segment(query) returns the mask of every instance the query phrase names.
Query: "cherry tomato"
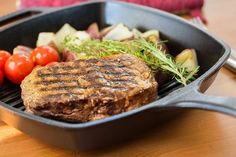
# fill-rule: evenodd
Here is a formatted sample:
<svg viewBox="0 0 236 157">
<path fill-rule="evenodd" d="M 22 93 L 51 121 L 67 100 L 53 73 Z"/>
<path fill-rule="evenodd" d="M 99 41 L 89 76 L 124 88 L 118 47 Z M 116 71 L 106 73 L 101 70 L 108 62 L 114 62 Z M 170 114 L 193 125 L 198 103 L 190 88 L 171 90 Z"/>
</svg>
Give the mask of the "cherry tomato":
<svg viewBox="0 0 236 157">
<path fill-rule="evenodd" d="M 55 62 L 59 61 L 59 55 L 57 51 L 52 47 L 50 46 L 46 46 L 46 45 L 44 46 L 40 46 L 34 49 L 32 53 L 32 58 L 36 65 L 40 65 L 44 66 L 48 64 L 48 63 Z"/>
<path fill-rule="evenodd" d="M 1 69 L 0 72 L 0 86 L 2 86 L 4 78 L 4 75 Z"/>
<path fill-rule="evenodd" d="M 14 54 L 6 61 L 5 66 L 5 73 L 8 79 L 12 81 L 12 82 L 16 84 L 20 84 L 23 79 L 32 71 L 34 67 L 34 64 L 33 60 L 29 57 L 25 55 L 19 54 Z"/>
<path fill-rule="evenodd" d="M 0 71 L 1 69 L 3 73 L 4 71 L 4 67 L 5 63 L 7 60 L 11 55 L 9 52 L 2 50 L 0 50 Z"/>
</svg>

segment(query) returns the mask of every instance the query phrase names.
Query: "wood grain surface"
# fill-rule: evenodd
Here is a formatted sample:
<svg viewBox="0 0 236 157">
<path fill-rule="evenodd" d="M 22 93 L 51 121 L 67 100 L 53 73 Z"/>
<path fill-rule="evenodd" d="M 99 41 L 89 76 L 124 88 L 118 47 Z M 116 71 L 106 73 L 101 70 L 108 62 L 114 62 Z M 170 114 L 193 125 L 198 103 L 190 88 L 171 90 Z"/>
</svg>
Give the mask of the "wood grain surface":
<svg viewBox="0 0 236 157">
<path fill-rule="evenodd" d="M 7 125 L 0 121 L 0 157 L 74 157 L 105 156 L 103 157 L 118 156 L 132 157 L 135 156 L 142 157 L 146 156 L 175 157 L 197 157 L 201 156 L 208 157 L 236 157 L 236 119 L 222 114 L 204 111 L 194 110 L 190 110 L 190 111 L 171 121 L 162 126 L 162 130 L 154 130 L 148 133 L 141 138 L 124 144 L 100 150 L 85 152 L 74 152 L 51 146 L 34 139 Z M 236 8 L 235 10 L 236 0 L 229 0 L 225 1 L 219 0 L 205 0 L 206 4 L 204 10 L 206 16 L 208 20 L 208 26 L 210 31 L 222 39 L 236 50 Z M 221 96 L 232 96 L 236 97 L 236 75 L 226 69 L 222 68 L 215 81 L 206 94 Z M 0 0 L 0 14 L 1 16 L 15 10 L 15 1 L 11 0 Z"/>
</svg>

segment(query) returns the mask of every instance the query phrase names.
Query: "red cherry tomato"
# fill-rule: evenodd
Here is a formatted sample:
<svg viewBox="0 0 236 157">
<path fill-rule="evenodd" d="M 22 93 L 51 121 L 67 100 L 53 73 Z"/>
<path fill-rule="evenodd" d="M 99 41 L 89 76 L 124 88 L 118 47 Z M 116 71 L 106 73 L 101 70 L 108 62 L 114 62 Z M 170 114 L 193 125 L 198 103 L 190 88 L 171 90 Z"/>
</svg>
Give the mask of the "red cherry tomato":
<svg viewBox="0 0 236 157">
<path fill-rule="evenodd" d="M 0 86 L 2 86 L 4 78 L 4 75 L 1 69 L 0 72 Z"/>
<path fill-rule="evenodd" d="M 3 73 L 4 71 L 4 67 L 5 63 L 7 60 L 11 55 L 9 52 L 2 50 L 0 50 L 0 71 L 1 69 Z"/>
<path fill-rule="evenodd" d="M 14 55 L 13 55 L 6 61 L 5 66 L 5 73 L 8 79 L 12 81 L 12 82 L 16 84 L 20 84 L 23 79 L 33 70 L 34 64 L 33 60 L 29 57 L 25 55 L 20 54 L 16 54 Z"/>
<path fill-rule="evenodd" d="M 35 48 L 32 53 L 32 58 L 36 65 L 40 65 L 44 66 L 52 62 L 56 62 L 59 61 L 59 55 L 58 53 L 53 47 L 49 46 L 40 46 L 36 48 Z"/>
</svg>

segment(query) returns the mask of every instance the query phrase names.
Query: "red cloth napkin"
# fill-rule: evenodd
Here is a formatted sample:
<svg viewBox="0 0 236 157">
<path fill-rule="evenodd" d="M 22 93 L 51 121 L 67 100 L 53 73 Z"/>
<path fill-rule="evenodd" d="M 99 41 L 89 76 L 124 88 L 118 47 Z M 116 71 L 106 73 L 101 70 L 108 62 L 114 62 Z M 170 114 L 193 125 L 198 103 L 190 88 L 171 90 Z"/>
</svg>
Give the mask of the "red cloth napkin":
<svg viewBox="0 0 236 157">
<path fill-rule="evenodd" d="M 206 21 L 204 17 L 202 16 L 201 9 L 204 3 L 204 0 L 120 0 L 122 1 L 139 4 L 144 5 L 151 7 L 156 8 L 170 12 L 178 14 L 188 14 L 194 17 L 200 17 L 204 22 Z M 60 7 L 69 5 L 82 2 L 89 1 L 89 0 L 20 0 L 19 8 L 38 7 Z"/>
</svg>

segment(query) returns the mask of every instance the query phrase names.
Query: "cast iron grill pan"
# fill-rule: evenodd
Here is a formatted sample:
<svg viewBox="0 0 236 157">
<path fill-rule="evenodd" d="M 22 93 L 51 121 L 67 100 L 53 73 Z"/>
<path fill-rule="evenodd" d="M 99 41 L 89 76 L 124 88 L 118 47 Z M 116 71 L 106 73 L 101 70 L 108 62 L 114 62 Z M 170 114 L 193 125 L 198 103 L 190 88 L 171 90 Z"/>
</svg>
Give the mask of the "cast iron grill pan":
<svg viewBox="0 0 236 157">
<path fill-rule="evenodd" d="M 123 141 L 143 133 L 144 130 L 157 126 L 158 122 L 165 122 L 179 112 L 177 109 L 190 108 L 194 108 L 221 112 L 229 115 L 236 116 L 236 99 L 228 97 L 216 97 L 202 94 L 211 85 L 220 69 L 230 55 L 230 50 L 228 46 L 212 35 L 173 15 L 164 12 L 149 8 L 120 2 L 113 2 L 100 1 L 98 2 L 90 2 L 61 9 L 31 9 L 19 11 L 9 15 L 0 18 L 0 49 L 11 50 L 19 44 L 34 47 L 39 32 L 51 31 L 56 32 L 63 24 L 68 23 L 78 29 L 86 29 L 88 25 L 93 22 L 97 22 L 101 28 L 105 26 L 122 22 L 131 28 L 148 29 L 158 29 L 161 33 L 162 39 L 169 41 L 167 46 L 174 55 L 185 48 L 193 48 L 197 50 L 197 55 L 199 62 L 201 68 L 197 79 L 185 87 L 182 86 L 174 81 L 168 83 L 159 88 L 158 95 L 160 99 L 134 110 L 99 120 L 83 123 L 68 123 L 33 115 L 25 112 L 21 97 L 20 88 L 8 82 L 0 89 L 0 119 L 12 126 L 31 136 L 51 144 L 66 148 L 80 150 L 84 150 L 101 147 Z M 12 19 L 20 19 L 18 22 L 11 23 Z M 27 15 L 34 15 L 29 17 Z"/>
<path fill-rule="evenodd" d="M 0 90 L 0 101 L 4 103 L 9 105 L 10 106 L 22 111 L 26 110 L 25 109 L 25 108 L 23 104 L 23 102 L 21 98 L 21 90 L 19 86 L 12 85 L 12 84 L 8 82 L 4 82 L 5 84 Z"/>
</svg>

